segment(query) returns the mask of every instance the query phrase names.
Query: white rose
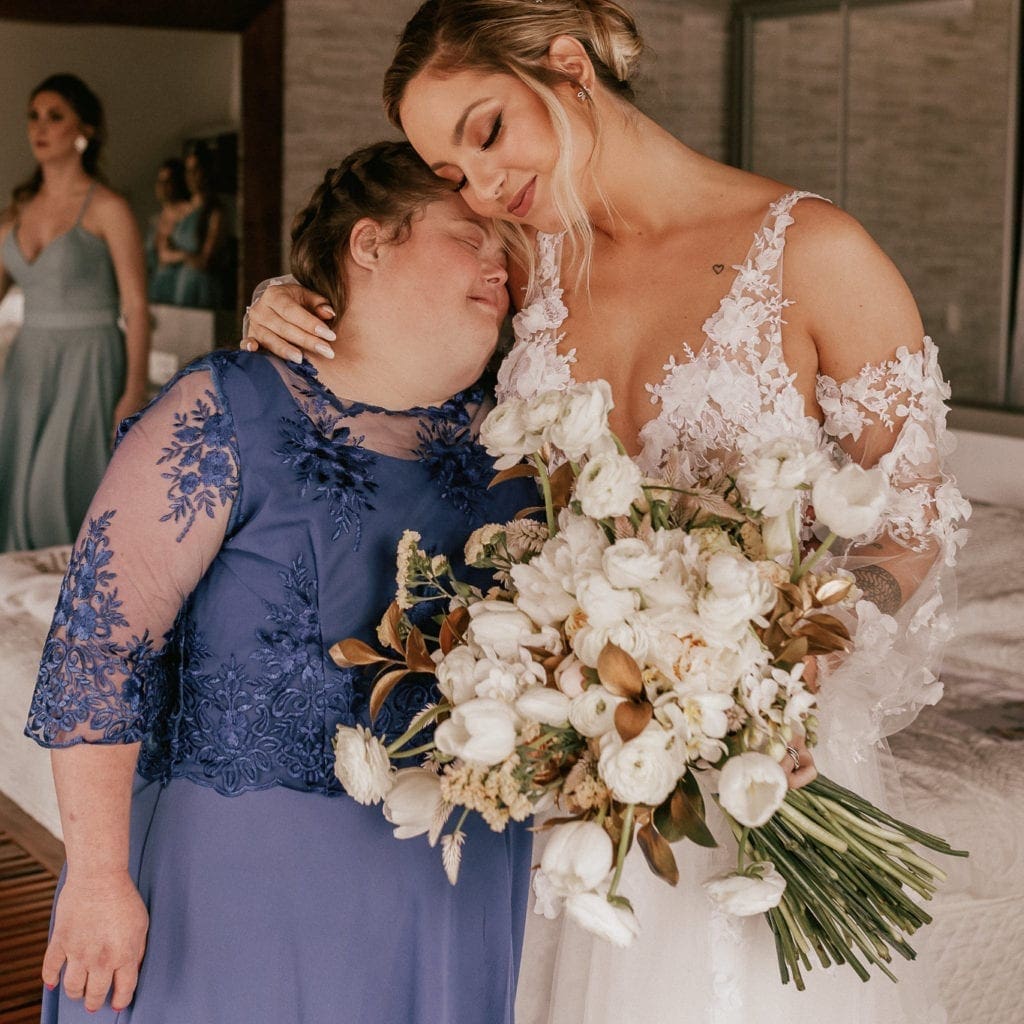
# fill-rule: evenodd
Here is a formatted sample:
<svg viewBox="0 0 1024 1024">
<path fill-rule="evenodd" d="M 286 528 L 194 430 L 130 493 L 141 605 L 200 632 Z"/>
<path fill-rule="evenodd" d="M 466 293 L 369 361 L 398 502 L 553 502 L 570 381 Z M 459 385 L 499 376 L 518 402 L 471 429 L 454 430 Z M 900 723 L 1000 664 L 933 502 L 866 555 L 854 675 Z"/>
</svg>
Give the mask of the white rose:
<svg viewBox="0 0 1024 1024">
<path fill-rule="evenodd" d="M 565 546 L 554 541 L 528 563 L 513 565 L 509 573 L 517 592 L 515 604 L 541 626 L 553 626 L 561 624 L 577 607 L 576 599 L 566 588 L 566 583 L 571 583 L 571 577 L 567 578 L 564 568 L 555 562 L 555 554 Z"/>
<path fill-rule="evenodd" d="M 630 946 L 640 933 L 640 928 L 635 916 L 629 909 L 609 903 L 605 896 L 595 893 L 580 893 L 567 898 L 565 906 L 568 916 L 587 931 L 610 942 L 616 947 L 623 948 Z"/>
<path fill-rule="evenodd" d="M 486 766 L 493 766 L 506 759 L 515 749 L 517 739 L 515 713 L 509 705 L 499 700 L 484 698 L 476 698 L 456 707 L 450 718 L 438 725 L 435 731 L 435 744 L 442 753 L 469 762 Z"/>
<path fill-rule="evenodd" d="M 495 468 L 501 470 L 514 466 L 526 455 L 533 454 L 540 447 L 541 437 L 528 433 L 524 419 L 525 403 L 518 399 L 509 399 L 492 410 L 481 425 L 479 436 L 480 442 L 491 455 L 496 457 Z"/>
<path fill-rule="evenodd" d="M 786 773 L 780 764 L 767 755 L 755 752 L 745 752 L 728 759 L 721 771 L 719 782 L 719 801 L 724 810 L 743 826 L 755 828 L 765 824 L 781 806 L 785 799 L 788 789 Z"/>
<path fill-rule="evenodd" d="M 786 887 L 785 879 L 777 872 L 772 862 L 758 862 L 747 867 L 752 874 L 728 874 L 716 877 L 704 883 L 703 887 L 710 897 L 727 913 L 739 917 L 754 916 L 766 912 L 780 904 Z"/>
<path fill-rule="evenodd" d="M 498 600 L 484 600 L 471 605 L 469 609 L 471 621 L 466 631 L 467 639 L 498 659 L 517 658 L 525 640 L 537 630 L 534 622 L 522 611 L 510 602 Z"/>
<path fill-rule="evenodd" d="M 461 645 L 452 649 L 439 663 L 436 670 L 439 690 L 446 699 L 453 704 L 460 704 L 475 697 L 477 659 L 467 646 Z"/>
<path fill-rule="evenodd" d="M 581 695 L 584 691 L 586 681 L 583 672 L 583 665 L 575 655 L 570 654 L 559 663 L 554 672 L 555 685 L 570 698 L 575 698 Z"/>
<path fill-rule="evenodd" d="M 603 882 L 612 869 L 614 857 L 613 843 L 604 828 L 592 821 L 574 821 L 552 827 L 543 853 L 540 870 L 545 874 L 560 895 L 565 896 L 593 890 Z"/>
<path fill-rule="evenodd" d="M 524 425 L 528 433 L 536 435 L 544 435 L 547 440 L 547 433 L 562 414 L 566 401 L 566 395 L 564 391 L 547 390 L 536 393 L 527 401 L 522 413 Z"/>
<path fill-rule="evenodd" d="M 659 577 L 662 571 L 663 562 L 661 558 L 652 552 L 645 542 L 638 538 L 624 538 L 617 541 L 603 553 L 603 569 L 608 580 L 614 587 L 626 589 L 633 588 L 640 588 Z"/>
<path fill-rule="evenodd" d="M 563 728 L 567 725 L 571 700 L 561 691 L 544 686 L 535 686 L 526 690 L 516 701 L 516 711 L 523 717 L 532 721 L 558 728 Z"/>
<path fill-rule="evenodd" d="M 596 519 L 603 519 L 628 514 L 632 503 L 642 499 L 642 475 L 638 467 L 628 456 L 608 453 L 593 457 L 583 469 L 576 481 L 575 495 L 586 515 Z"/>
<path fill-rule="evenodd" d="M 621 590 L 614 588 L 605 576 L 599 573 L 588 573 L 576 582 L 576 598 L 590 625 L 597 628 L 613 626 L 621 622 L 639 607 L 640 599 L 639 595 L 629 590 Z"/>
<path fill-rule="evenodd" d="M 771 442 L 746 459 L 737 474 L 736 482 L 749 507 L 761 510 L 766 517 L 783 516 L 800 498 L 800 484 L 813 484 L 828 463 L 823 454 L 808 443 L 792 438 L 781 438 Z"/>
<path fill-rule="evenodd" d="M 387 821 L 396 827 L 393 832 L 396 838 L 405 839 L 428 833 L 438 818 L 442 804 L 440 777 L 432 771 L 421 768 L 406 768 L 397 771 L 393 784 L 384 801 L 383 812 Z"/>
<path fill-rule="evenodd" d="M 678 753 L 673 749 L 675 737 L 656 722 L 651 722 L 640 735 L 624 743 L 616 732 L 606 733 L 601 739 L 601 752 L 599 758 L 599 773 L 615 798 L 625 803 L 634 803 L 658 806 L 667 798 L 678 780 L 682 765 Z"/>
<path fill-rule="evenodd" d="M 367 805 L 379 802 L 389 791 L 394 781 L 394 771 L 383 743 L 367 729 L 360 725 L 353 727 L 339 725 L 334 739 L 335 759 L 335 774 L 349 795 L 360 804 Z"/>
<path fill-rule="evenodd" d="M 591 738 L 603 736 L 614 728 L 614 720 L 615 708 L 625 699 L 613 694 L 601 685 L 592 685 L 573 700 L 569 710 L 569 720 L 574 729 L 582 735 Z"/>
<path fill-rule="evenodd" d="M 614 405 L 609 384 L 603 379 L 572 386 L 565 394 L 565 401 L 558 419 L 551 425 L 548 436 L 551 443 L 563 451 L 567 458 L 578 462 L 585 454 L 591 454 L 595 445 L 602 447 L 609 432 L 608 415 Z"/>
<path fill-rule="evenodd" d="M 815 482 L 812 499 L 816 517 L 840 537 L 851 539 L 873 532 L 877 526 L 889 499 L 889 483 L 881 469 L 865 470 L 854 462 L 833 473 L 825 474 Z"/>
</svg>

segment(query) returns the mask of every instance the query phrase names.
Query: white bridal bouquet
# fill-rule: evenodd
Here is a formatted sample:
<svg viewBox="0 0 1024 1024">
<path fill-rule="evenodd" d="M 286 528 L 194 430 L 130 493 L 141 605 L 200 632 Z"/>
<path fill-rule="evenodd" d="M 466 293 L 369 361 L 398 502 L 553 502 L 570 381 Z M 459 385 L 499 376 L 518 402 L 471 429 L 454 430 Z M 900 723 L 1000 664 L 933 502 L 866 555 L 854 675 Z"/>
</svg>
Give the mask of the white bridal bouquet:
<svg viewBox="0 0 1024 1024">
<path fill-rule="evenodd" d="M 737 845 L 737 869 L 705 884 L 709 897 L 737 916 L 765 914 L 776 938 L 781 975 L 801 988 L 813 955 L 822 964 L 847 963 L 866 980 L 870 963 L 888 975 L 892 951 L 914 957 L 906 937 L 930 919 L 907 890 L 929 899 L 944 874 L 912 849 L 913 843 L 953 855 L 947 843 L 896 820 L 824 777 L 792 792 L 780 762 L 798 734 L 814 744 L 816 694 L 803 677 L 804 657 L 849 651 L 851 637 L 841 617 L 858 596 L 851 574 L 816 570 L 834 539 L 868 534 L 878 522 L 889 488 L 882 472 L 849 465 L 837 470 L 821 453 L 786 437 L 747 454 L 736 477 L 688 490 L 644 478 L 609 429 L 610 386 L 600 380 L 501 404 L 484 422 L 480 440 L 497 460 L 498 480 L 535 475 L 545 502 L 510 523 L 483 526 L 466 544 L 466 564 L 494 571 L 495 586 L 485 593 L 458 580 L 447 559 L 421 551 L 417 533 L 405 533 L 398 550 L 398 592 L 377 633 L 388 655 L 354 638 L 337 643 L 330 651 L 337 664 L 379 666 L 370 715 L 409 672 L 435 674 L 441 699 L 416 716 L 406 733 L 388 745 L 361 727 L 338 727 L 335 772 L 353 799 L 382 806 L 399 839 L 426 834 L 456 882 L 467 815 L 476 810 L 496 832 L 541 811 L 554 811 L 540 827 L 551 831 L 534 883 L 539 908 L 551 917 L 564 909 L 578 924 L 624 947 L 641 927 L 619 885 L 626 856 L 637 845 L 652 871 L 672 885 L 679 880 L 673 844 L 686 839 L 705 846 L 718 845 L 706 822 L 704 792 L 714 794 Z M 410 607 L 442 596 L 447 608 L 431 637 L 409 622 Z M 825 540 L 805 555 L 808 497 Z M 417 756 L 422 766 L 398 768 L 392 762 Z"/>
</svg>

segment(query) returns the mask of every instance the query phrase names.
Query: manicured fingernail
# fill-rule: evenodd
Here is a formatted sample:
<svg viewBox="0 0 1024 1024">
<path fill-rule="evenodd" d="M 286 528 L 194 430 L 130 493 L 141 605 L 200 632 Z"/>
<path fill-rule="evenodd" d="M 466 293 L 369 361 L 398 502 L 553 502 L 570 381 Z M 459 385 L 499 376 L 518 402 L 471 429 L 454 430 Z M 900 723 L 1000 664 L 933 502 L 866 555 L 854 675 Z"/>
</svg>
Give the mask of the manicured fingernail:
<svg viewBox="0 0 1024 1024">
<path fill-rule="evenodd" d="M 302 364 L 302 353 L 296 350 L 294 350 L 288 354 L 288 360 L 295 364 Z"/>
<path fill-rule="evenodd" d="M 57 986 L 55 983 L 53 984 L 43 982 L 48 991 L 53 991 Z"/>
<path fill-rule="evenodd" d="M 322 356 L 329 359 L 333 359 L 335 354 L 333 349 L 329 346 L 325 344 L 319 344 L 314 347 L 317 353 Z"/>
<path fill-rule="evenodd" d="M 319 307 L 319 311 L 332 319 L 336 319 L 336 313 L 332 307 L 328 305 L 324 304 Z"/>
<path fill-rule="evenodd" d="M 336 340 L 336 333 L 324 325 L 322 325 L 317 327 L 315 332 L 317 336 L 327 341 L 332 341 Z"/>
</svg>

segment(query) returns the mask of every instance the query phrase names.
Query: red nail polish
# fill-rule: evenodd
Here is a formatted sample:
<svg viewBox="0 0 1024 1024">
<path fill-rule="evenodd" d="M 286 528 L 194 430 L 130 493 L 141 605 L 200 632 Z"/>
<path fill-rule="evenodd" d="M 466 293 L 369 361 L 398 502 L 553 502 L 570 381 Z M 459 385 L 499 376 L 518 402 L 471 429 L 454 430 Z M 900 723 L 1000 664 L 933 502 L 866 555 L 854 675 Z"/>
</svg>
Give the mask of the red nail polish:
<svg viewBox="0 0 1024 1024">
<path fill-rule="evenodd" d="M 56 984 L 44 983 L 44 986 L 48 989 L 46 990 L 52 991 L 57 987 Z"/>
</svg>

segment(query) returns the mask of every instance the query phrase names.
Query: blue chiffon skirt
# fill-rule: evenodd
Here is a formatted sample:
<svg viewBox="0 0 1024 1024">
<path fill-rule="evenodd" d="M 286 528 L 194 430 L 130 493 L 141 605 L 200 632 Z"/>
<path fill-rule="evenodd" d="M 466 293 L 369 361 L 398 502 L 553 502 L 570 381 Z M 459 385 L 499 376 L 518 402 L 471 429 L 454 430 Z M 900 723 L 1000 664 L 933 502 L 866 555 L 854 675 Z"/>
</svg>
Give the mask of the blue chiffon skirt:
<svg viewBox="0 0 1024 1024">
<path fill-rule="evenodd" d="M 81 1002 L 68 1000 L 61 988 L 44 994 L 43 1023 L 138 1024 L 511 1024 L 529 877 L 531 838 L 522 825 L 497 835 L 472 815 L 458 885 L 448 884 L 438 853 L 422 838 L 398 841 L 377 807 L 364 807 L 347 798 L 276 788 L 230 797 L 183 779 L 164 786 L 137 778 L 132 811 L 132 869 L 151 918 L 147 947 L 133 1004 L 117 1015 L 109 1007 L 90 1015 Z"/>
</svg>

